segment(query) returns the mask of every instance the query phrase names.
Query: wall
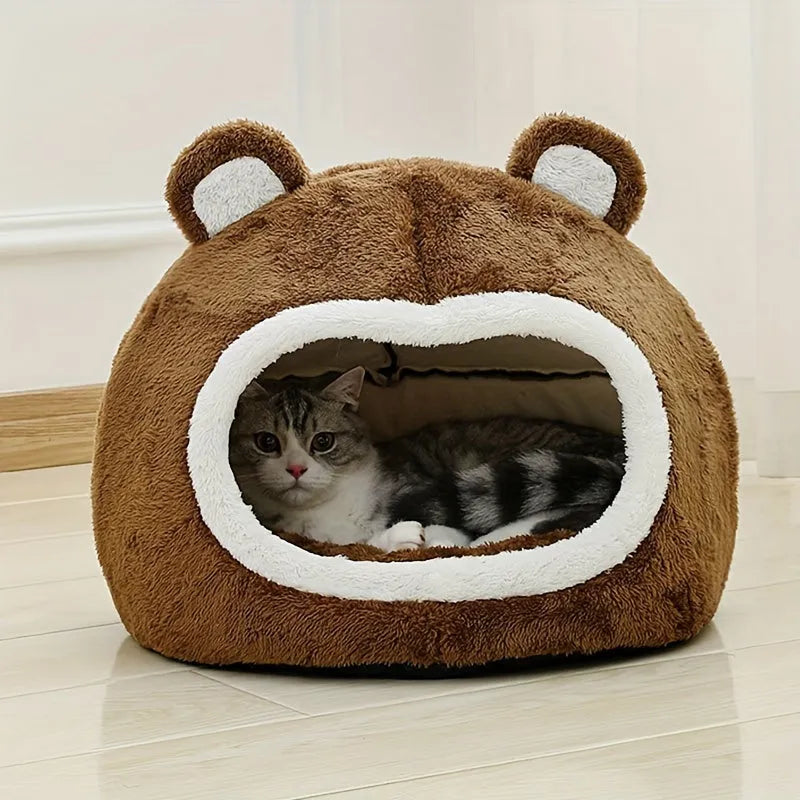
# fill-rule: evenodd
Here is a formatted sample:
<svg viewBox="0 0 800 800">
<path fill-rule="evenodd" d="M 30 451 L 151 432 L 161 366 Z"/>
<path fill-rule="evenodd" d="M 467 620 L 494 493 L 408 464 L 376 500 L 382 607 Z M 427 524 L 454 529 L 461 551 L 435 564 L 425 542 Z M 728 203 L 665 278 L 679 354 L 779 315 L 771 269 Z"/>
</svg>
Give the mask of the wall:
<svg viewBox="0 0 800 800">
<path fill-rule="evenodd" d="M 800 151 L 797 146 L 800 135 L 800 4 L 795 0 L 771 0 L 754 3 L 753 18 L 756 162 L 756 215 L 757 247 L 755 267 L 758 276 L 757 307 L 757 403 L 756 407 L 757 457 L 761 474 L 777 476 L 800 475 L 800 318 L 797 305 L 800 289 Z"/>
<path fill-rule="evenodd" d="M 535 2 L 472 0 L 344 0 L 112 3 L 77 0 L 69 4 L 15 3 L 6 9 L 0 44 L 4 81 L 1 99 L 7 123 L 0 129 L 0 320 L 0 391 L 104 381 L 116 343 L 152 284 L 183 246 L 160 202 L 162 186 L 170 161 L 198 132 L 216 121 L 245 116 L 284 128 L 313 170 L 348 160 L 426 154 L 502 166 L 514 136 L 540 112 L 562 110 L 590 116 L 630 137 L 647 166 L 649 191 L 643 219 L 631 236 L 691 300 L 722 354 L 742 409 L 755 406 L 756 348 L 756 240 L 751 3 L 740 0 L 554 0 Z M 751 450 L 754 434 L 749 413 L 743 421 L 746 450 Z"/>
</svg>

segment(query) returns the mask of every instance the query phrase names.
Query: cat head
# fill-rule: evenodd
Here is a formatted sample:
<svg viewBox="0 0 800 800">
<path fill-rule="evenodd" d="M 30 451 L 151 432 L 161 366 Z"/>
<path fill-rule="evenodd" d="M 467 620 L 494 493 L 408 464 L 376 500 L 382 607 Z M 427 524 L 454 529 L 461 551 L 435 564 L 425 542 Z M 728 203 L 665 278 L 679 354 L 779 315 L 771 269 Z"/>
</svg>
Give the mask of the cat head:
<svg viewBox="0 0 800 800">
<path fill-rule="evenodd" d="M 229 441 L 231 465 L 240 487 L 252 503 L 256 494 L 283 505 L 301 508 L 318 504 L 335 493 L 337 480 L 364 465 L 371 457 L 373 450 L 366 424 L 357 414 L 359 398 L 365 374 L 363 367 L 356 367 L 320 388 L 316 382 L 252 381 L 239 399 Z"/>
</svg>

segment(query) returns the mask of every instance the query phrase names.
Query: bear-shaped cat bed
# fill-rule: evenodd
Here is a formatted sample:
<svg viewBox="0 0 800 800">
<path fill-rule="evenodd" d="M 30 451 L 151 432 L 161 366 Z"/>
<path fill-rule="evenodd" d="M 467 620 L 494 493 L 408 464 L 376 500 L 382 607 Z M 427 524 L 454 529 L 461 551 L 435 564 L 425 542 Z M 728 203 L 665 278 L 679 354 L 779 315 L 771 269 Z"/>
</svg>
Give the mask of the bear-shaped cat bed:
<svg viewBox="0 0 800 800">
<path fill-rule="evenodd" d="M 466 667 L 510 659 L 658 646 L 690 638 L 709 622 L 717 607 L 731 560 L 737 516 L 737 435 L 727 381 L 717 354 L 685 300 L 625 236 L 644 204 L 643 166 L 628 142 L 590 121 L 559 115 L 541 117 L 518 137 L 504 171 L 427 158 L 347 165 L 311 176 L 295 148 L 276 130 L 243 120 L 206 131 L 179 156 L 168 179 L 167 201 L 190 245 L 149 296 L 117 352 L 100 413 L 93 473 L 94 526 L 99 557 L 122 622 L 139 644 L 176 659 L 216 665 Z M 623 435 L 626 466 L 619 491 L 599 520 L 582 530 L 523 536 L 470 548 L 425 548 L 384 553 L 365 545 L 327 544 L 264 528 L 243 500 L 229 462 L 229 434 L 239 396 L 257 375 L 302 377 L 343 373 L 356 365 L 367 370 L 361 410 L 377 439 L 387 439 L 445 419 L 476 420 L 510 414 L 575 423 Z"/>
</svg>

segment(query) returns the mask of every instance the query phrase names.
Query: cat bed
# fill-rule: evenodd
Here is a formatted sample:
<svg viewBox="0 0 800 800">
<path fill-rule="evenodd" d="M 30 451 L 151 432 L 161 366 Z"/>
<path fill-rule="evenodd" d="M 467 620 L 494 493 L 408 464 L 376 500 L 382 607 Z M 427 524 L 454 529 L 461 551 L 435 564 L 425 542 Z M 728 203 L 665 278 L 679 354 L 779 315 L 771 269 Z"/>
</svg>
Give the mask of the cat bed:
<svg viewBox="0 0 800 800">
<path fill-rule="evenodd" d="M 212 129 L 179 155 L 168 179 L 167 203 L 190 244 L 149 296 L 117 352 L 99 417 L 93 473 L 94 524 L 98 554 L 120 616 L 132 636 L 146 647 L 178 659 L 199 663 L 339 667 L 382 665 L 465 667 L 509 659 L 658 646 L 692 637 L 713 617 L 727 576 L 736 528 L 737 438 L 727 380 L 715 351 L 685 300 L 625 236 L 641 210 L 645 192 L 642 166 L 629 143 L 589 120 L 547 115 L 520 134 L 504 171 L 432 159 L 392 160 L 339 167 L 311 176 L 293 146 L 275 130 L 243 120 Z M 255 375 L 303 376 L 342 372 L 358 364 L 369 371 L 362 407 L 378 437 L 389 438 L 430 422 L 513 413 L 580 423 L 624 435 L 626 462 L 620 490 L 599 521 L 584 529 L 507 540 L 478 548 L 424 549 L 383 554 L 364 545 L 330 546 L 262 527 L 244 503 L 228 462 L 228 436 L 238 397 Z"/>
</svg>

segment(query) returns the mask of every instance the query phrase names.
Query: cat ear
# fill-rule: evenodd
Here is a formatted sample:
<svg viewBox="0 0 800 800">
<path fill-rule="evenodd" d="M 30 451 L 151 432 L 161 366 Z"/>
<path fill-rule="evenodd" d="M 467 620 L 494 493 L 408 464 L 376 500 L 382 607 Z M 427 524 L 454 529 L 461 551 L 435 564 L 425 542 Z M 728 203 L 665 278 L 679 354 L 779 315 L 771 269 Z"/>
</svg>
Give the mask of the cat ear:
<svg viewBox="0 0 800 800">
<path fill-rule="evenodd" d="M 513 146 L 506 168 L 509 174 L 544 187 L 564 197 L 605 222 L 620 233 L 626 234 L 639 215 L 643 206 L 646 187 L 642 163 L 630 143 L 615 133 L 589 120 L 565 115 L 548 115 L 539 118 L 520 135 Z"/>
<path fill-rule="evenodd" d="M 258 208 L 299 187 L 308 180 L 308 171 L 302 159 L 290 142 L 275 129 L 245 120 L 240 120 L 212 128 L 201 135 L 179 155 L 168 177 L 166 197 L 171 213 L 187 239 L 193 243 L 203 242 Z"/>
<path fill-rule="evenodd" d="M 240 396 L 239 400 L 262 400 L 270 398 L 269 392 L 256 380 L 252 380 L 247 386 Z"/>
<path fill-rule="evenodd" d="M 365 376 L 365 368 L 358 366 L 344 373 L 323 389 L 319 396 L 328 399 L 343 403 L 353 409 L 357 410 Z"/>
</svg>

